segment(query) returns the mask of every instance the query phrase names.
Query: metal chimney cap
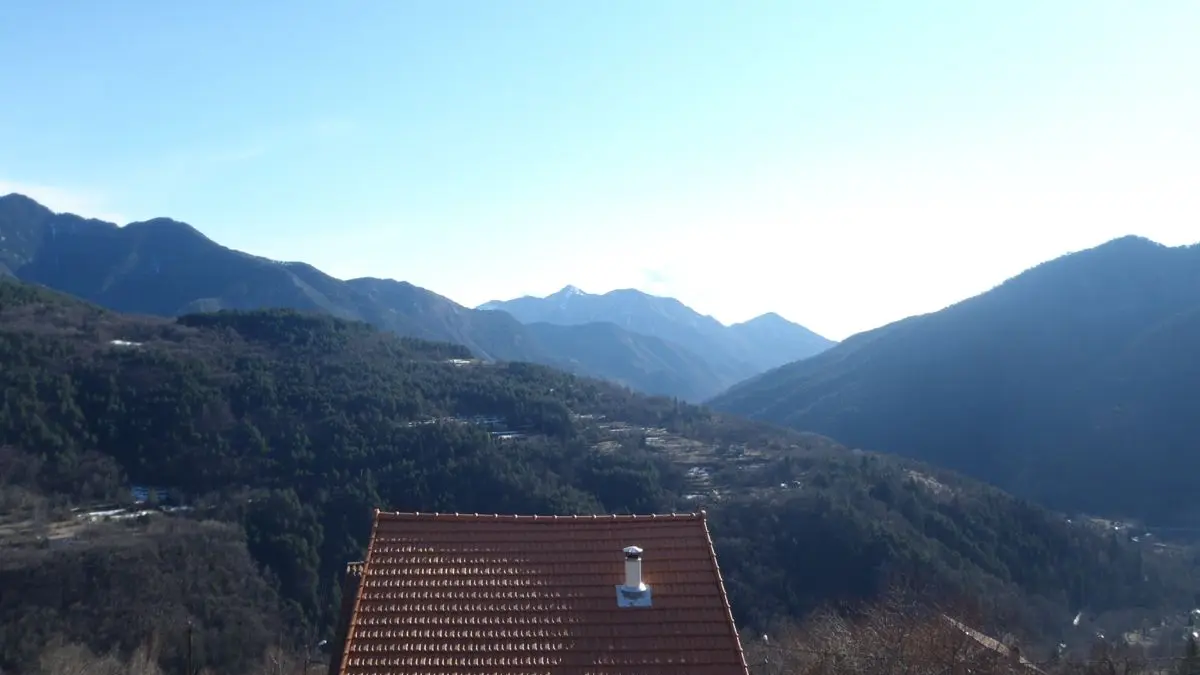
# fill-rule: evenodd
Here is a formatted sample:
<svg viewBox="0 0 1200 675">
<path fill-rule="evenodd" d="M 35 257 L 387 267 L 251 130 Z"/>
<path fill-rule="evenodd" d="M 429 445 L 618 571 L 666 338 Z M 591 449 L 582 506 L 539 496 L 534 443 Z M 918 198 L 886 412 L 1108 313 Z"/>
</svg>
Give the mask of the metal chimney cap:
<svg viewBox="0 0 1200 675">
<path fill-rule="evenodd" d="M 635 560 L 640 559 L 643 552 L 643 549 L 635 545 L 631 545 L 623 549 L 626 558 Z"/>
</svg>

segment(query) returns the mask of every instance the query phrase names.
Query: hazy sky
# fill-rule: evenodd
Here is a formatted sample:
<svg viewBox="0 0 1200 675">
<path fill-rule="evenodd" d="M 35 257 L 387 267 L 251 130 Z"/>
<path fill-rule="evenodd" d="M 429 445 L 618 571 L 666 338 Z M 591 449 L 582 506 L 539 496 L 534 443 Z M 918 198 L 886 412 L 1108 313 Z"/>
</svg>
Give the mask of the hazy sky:
<svg viewBox="0 0 1200 675">
<path fill-rule="evenodd" d="M 545 295 L 569 283 L 595 293 L 626 286 L 675 297 L 728 323 L 772 310 L 835 338 L 974 295 L 1038 262 L 1132 232 L 1172 245 L 1200 241 L 1200 2 L 1193 0 L 915 1 L 604 0 L 161 1 L 5 0 L 0 6 L 0 191 L 22 191 L 54 208 L 125 221 L 167 215 L 190 222 L 223 244 L 274 258 L 307 261 L 339 277 L 370 275 L 408 280 L 468 305 L 525 294 Z"/>
</svg>

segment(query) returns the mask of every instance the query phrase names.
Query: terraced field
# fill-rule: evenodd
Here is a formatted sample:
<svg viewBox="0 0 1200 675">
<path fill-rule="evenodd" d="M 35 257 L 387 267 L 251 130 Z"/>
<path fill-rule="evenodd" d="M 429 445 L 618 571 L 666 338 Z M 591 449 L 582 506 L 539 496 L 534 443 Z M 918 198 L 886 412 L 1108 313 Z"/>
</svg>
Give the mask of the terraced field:
<svg viewBox="0 0 1200 675">
<path fill-rule="evenodd" d="M 589 418 L 601 439 L 591 446 L 594 452 L 613 452 L 634 439 L 646 448 L 666 456 L 683 470 L 687 480 L 686 499 L 701 504 L 719 500 L 733 490 L 763 490 L 784 489 L 789 486 L 775 486 L 769 483 L 747 485 L 746 477 L 767 466 L 767 454 L 763 449 L 740 445 L 719 445 L 688 438 L 659 427 L 643 427 L 601 418 Z"/>
</svg>

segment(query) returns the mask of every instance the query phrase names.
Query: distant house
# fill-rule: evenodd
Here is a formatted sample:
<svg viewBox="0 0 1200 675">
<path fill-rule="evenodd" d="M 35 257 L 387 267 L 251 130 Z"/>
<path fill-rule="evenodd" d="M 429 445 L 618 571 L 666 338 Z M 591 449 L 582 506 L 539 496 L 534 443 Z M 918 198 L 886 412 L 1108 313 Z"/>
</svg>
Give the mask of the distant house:
<svg viewBox="0 0 1200 675">
<path fill-rule="evenodd" d="M 349 567 L 345 583 L 354 600 L 345 602 L 330 670 L 335 675 L 460 675 L 471 674 L 747 675 L 747 669 L 703 513 L 637 516 L 521 516 L 376 512 L 365 562 Z"/>
<path fill-rule="evenodd" d="M 135 504 L 143 504 L 149 502 L 152 497 L 160 503 L 166 502 L 169 496 L 168 491 L 162 488 L 135 485 L 130 487 L 130 493 Z"/>
</svg>

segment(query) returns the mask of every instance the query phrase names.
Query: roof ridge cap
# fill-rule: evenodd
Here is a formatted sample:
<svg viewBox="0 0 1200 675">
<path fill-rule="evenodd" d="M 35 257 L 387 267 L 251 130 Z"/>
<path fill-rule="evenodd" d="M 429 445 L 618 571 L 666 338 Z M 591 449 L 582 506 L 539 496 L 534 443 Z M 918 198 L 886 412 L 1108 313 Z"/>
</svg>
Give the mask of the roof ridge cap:
<svg viewBox="0 0 1200 675">
<path fill-rule="evenodd" d="M 377 522 L 383 519 L 398 520 L 457 521 L 477 522 L 482 521 L 511 522 L 567 522 L 585 520 L 614 522 L 625 521 L 680 520 L 706 520 L 706 511 L 639 514 L 517 514 L 441 512 L 392 512 L 375 509 L 375 518 Z"/>
</svg>

